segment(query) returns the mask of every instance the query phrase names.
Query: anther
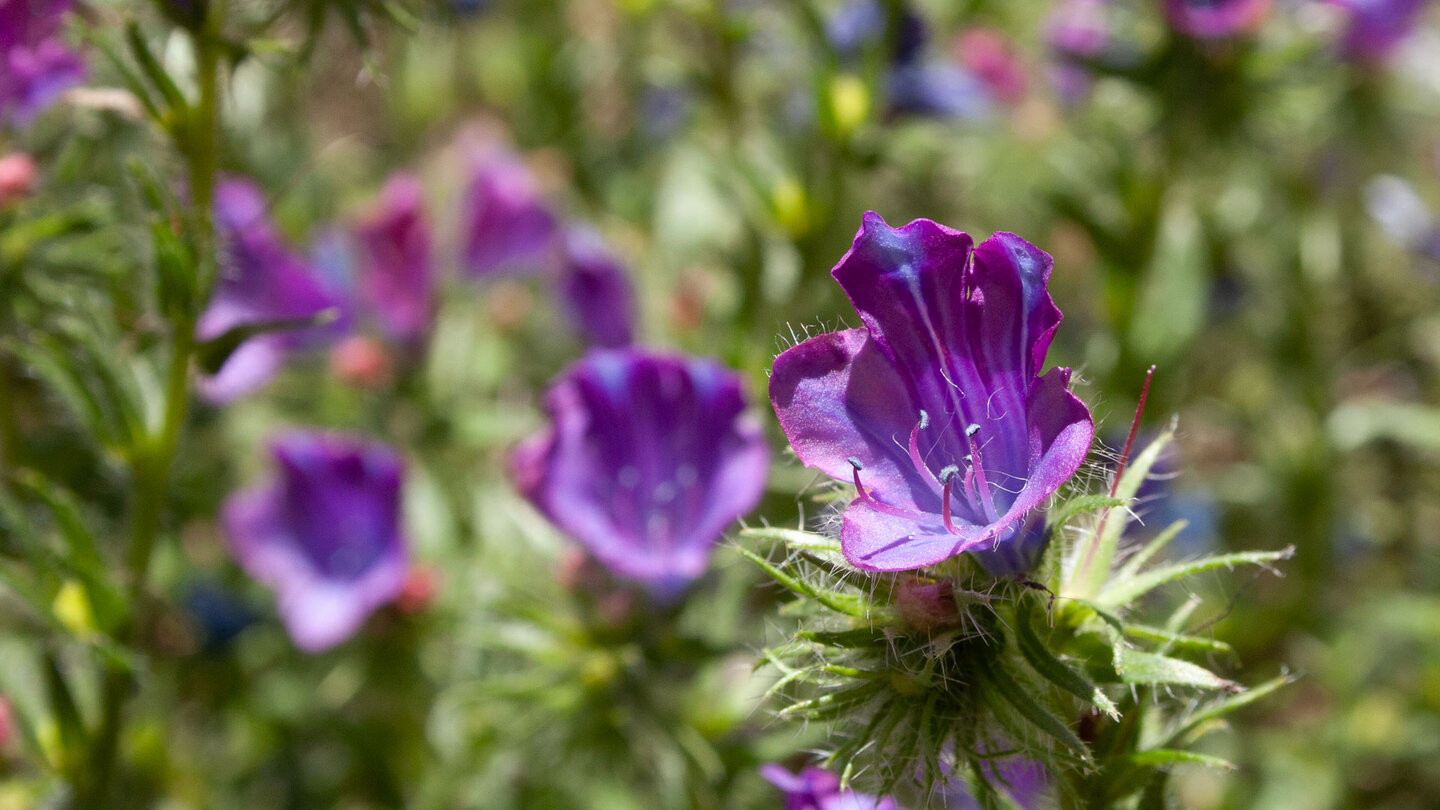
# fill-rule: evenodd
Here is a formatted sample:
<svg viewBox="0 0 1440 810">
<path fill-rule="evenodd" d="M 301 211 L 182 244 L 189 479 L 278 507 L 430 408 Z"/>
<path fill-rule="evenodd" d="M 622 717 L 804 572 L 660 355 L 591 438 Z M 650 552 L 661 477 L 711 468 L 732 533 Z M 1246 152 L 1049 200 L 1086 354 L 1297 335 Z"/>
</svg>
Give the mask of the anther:
<svg viewBox="0 0 1440 810">
<path fill-rule="evenodd" d="M 970 424 L 966 429 L 965 433 L 967 437 L 972 437 L 979 432 L 981 428 L 979 424 Z"/>
<path fill-rule="evenodd" d="M 929 425 L 929 419 L 927 411 L 921 409 L 919 412 L 919 429 L 926 429 Z"/>
</svg>

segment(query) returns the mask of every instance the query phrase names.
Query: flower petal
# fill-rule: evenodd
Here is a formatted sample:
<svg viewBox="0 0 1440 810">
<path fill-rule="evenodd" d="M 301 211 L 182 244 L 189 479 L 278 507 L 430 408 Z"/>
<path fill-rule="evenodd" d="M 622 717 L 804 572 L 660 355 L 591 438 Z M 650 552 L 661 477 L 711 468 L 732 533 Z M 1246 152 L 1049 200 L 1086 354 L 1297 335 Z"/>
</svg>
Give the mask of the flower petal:
<svg viewBox="0 0 1440 810">
<path fill-rule="evenodd" d="M 844 513 L 840 535 L 842 551 L 847 560 L 858 568 L 875 571 L 896 571 L 917 569 L 937 563 L 990 541 L 995 527 L 966 524 L 956 524 L 957 534 L 948 533 L 938 515 L 916 514 L 913 519 L 887 512 L 860 497 L 851 502 Z"/>
<path fill-rule="evenodd" d="M 769 384 L 770 399 L 782 427 L 801 462 L 841 481 L 852 479 L 851 457 L 862 463 L 862 483 L 886 493 L 886 501 L 904 508 L 938 512 L 939 501 L 908 456 L 908 437 L 920 420 L 920 408 L 909 400 L 906 384 L 864 329 L 854 329 L 817 336 L 786 350 L 776 358 Z"/>
</svg>

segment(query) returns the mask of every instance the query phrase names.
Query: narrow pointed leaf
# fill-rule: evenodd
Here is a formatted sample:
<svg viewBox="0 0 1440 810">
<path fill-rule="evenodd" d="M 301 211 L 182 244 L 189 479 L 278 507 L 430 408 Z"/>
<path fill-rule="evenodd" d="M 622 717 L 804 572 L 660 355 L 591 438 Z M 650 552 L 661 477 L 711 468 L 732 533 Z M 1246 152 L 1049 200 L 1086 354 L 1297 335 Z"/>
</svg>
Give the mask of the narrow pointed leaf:
<svg viewBox="0 0 1440 810">
<path fill-rule="evenodd" d="M 739 553 L 758 566 L 783 586 L 801 596 L 811 598 L 831 609 L 858 618 L 865 618 L 868 614 L 868 603 L 856 597 L 820 590 L 786 573 L 762 557 L 742 547 L 737 547 Z"/>
<path fill-rule="evenodd" d="M 1293 676 L 1285 673 L 1239 694 L 1212 702 L 1203 706 L 1190 716 L 1171 734 L 1161 744 L 1166 747 L 1173 746 L 1179 743 L 1187 744 L 1193 741 L 1190 737 L 1193 732 L 1208 723 L 1265 697 L 1294 680 Z"/>
<path fill-rule="evenodd" d="M 1234 682 L 1221 678 L 1208 670 L 1193 663 L 1156 654 L 1121 647 L 1116 654 L 1116 669 L 1123 683 L 1129 684 L 1190 686 L 1208 689 L 1216 689 L 1235 692 L 1242 688 Z"/>
<path fill-rule="evenodd" d="M 991 676 L 986 680 L 993 692 L 997 694 L 1018 713 L 1036 727 L 1061 743 L 1083 759 L 1089 760 L 1090 754 L 1085 745 L 1070 727 L 1034 701 L 1022 686 L 1004 672 L 995 672 L 992 663 Z"/>
<path fill-rule="evenodd" d="M 1221 568 L 1232 568 L 1238 565 L 1252 564 L 1261 565 L 1293 557 L 1295 546 L 1288 546 L 1281 550 L 1264 552 L 1241 552 L 1217 555 L 1196 560 L 1168 565 L 1153 569 L 1127 580 L 1121 581 L 1103 591 L 1097 599 L 1097 603 L 1114 607 L 1128 604 L 1140 596 L 1159 586 L 1196 574 Z"/>
<path fill-rule="evenodd" d="M 1128 755 L 1125 761 L 1132 765 L 1143 767 L 1162 767 L 1179 763 L 1197 764 L 1223 770 L 1235 770 L 1237 766 L 1223 758 L 1191 751 L 1172 749 L 1152 749 Z"/>
<path fill-rule="evenodd" d="M 1022 599 L 1019 606 L 1016 632 L 1018 649 L 1036 672 L 1058 687 L 1081 699 L 1089 702 L 1113 719 L 1119 719 L 1120 715 L 1114 703 L 1098 688 L 1053 655 L 1035 634 L 1031 620 L 1033 601 L 1028 599 Z"/>
<path fill-rule="evenodd" d="M 1182 519 L 1174 522 L 1168 526 L 1131 557 L 1120 570 L 1115 578 L 1119 583 L 1133 578 L 1139 571 L 1141 567 L 1163 549 L 1181 532 L 1188 526 L 1188 521 Z"/>
<path fill-rule="evenodd" d="M 741 537 L 765 540 L 781 544 L 790 548 L 814 551 L 831 551 L 838 554 L 841 550 L 837 540 L 821 535 L 798 530 L 773 527 L 745 528 L 739 532 Z"/>
</svg>

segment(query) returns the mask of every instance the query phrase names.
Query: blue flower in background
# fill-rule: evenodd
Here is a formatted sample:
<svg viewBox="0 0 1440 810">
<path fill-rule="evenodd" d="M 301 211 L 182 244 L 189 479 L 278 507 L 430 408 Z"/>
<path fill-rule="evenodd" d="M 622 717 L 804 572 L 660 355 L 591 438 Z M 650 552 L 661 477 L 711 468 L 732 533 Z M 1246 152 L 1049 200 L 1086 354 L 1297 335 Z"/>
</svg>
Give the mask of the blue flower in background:
<svg viewBox="0 0 1440 810">
<path fill-rule="evenodd" d="M 1021 537 L 1028 516 L 1077 471 L 1089 449 L 1094 429 L 1088 408 L 1068 391 L 1069 368 L 1039 374 L 1061 314 L 1047 293 L 1051 257 L 1016 236 L 999 232 L 975 249 L 969 235 L 920 219 L 896 230 L 869 212 L 852 247 L 831 272 L 861 316 L 864 327 L 814 337 L 782 353 L 775 361 L 769 393 L 784 432 L 803 463 L 839 480 L 853 480 L 859 493 L 845 511 L 840 537 L 845 558 L 860 569 L 893 571 L 926 567 L 966 551 L 995 550 L 1008 542 L 1026 545 L 1015 561 L 1030 558 L 1033 532 Z"/>
<path fill-rule="evenodd" d="M 900 66 L 891 72 L 888 82 L 889 102 L 894 111 L 929 117 L 974 120 L 985 118 L 994 108 L 990 91 L 980 78 L 956 64 L 942 60 Z"/>
<path fill-rule="evenodd" d="M 564 238 L 564 256 L 558 286 L 558 295 L 561 305 L 582 336 L 590 345 L 615 349 L 630 344 L 634 336 L 635 298 L 628 275 L 611 253 L 599 234 L 587 226 L 572 226 L 566 230 Z"/>
<path fill-rule="evenodd" d="M 275 589 L 280 616 L 295 645 L 308 652 L 319 652 L 339 644 L 355 633 L 373 610 L 394 600 L 403 590 L 410 570 L 410 557 L 400 522 L 403 461 L 390 447 L 347 437 L 297 431 L 278 438 L 271 444 L 278 475 L 271 482 L 231 495 L 224 504 L 222 517 L 232 555 L 252 578 Z"/>
<path fill-rule="evenodd" d="M 726 528 L 756 506 L 765 486 L 769 454 L 760 425 L 745 413 L 741 376 L 709 360 L 625 349 L 595 350 L 559 377 L 546 396 L 549 428 L 521 443 L 512 454 L 512 474 L 521 493 L 542 513 L 617 576 L 640 583 L 661 601 L 676 598 L 705 571 L 712 551 Z"/>
<path fill-rule="evenodd" d="M 534 177 L 516 154 L 494 147 L 486 147 L 470 155 L 470 173 L 462 204 L 462 267 L 477 278 L 510 273 L 541 272 L 551 267 L 558 230 L 557 220 L 546 205 Z"/>
<path fill-rule="evenodd" d="M 882 0 L 848 0 L 826 20 L 826 34 L 831 46 L 842 59 L 852 61 L 860 57 L 864 50 L 884 41 L 889 25 L 889 12 Z M 923 20 L 904 2 L 898 5 L 894 31 L 894 37 L 887 55 L 892 64 L 909 64 L 920 55 L 926 40 L 926 32 Z"/>
<path fill-rule="evenodd" d="M 1365 62 L 1383 61 L 1417 26 L 1430 0 L 1324 0 L 1329 4 L 1339 7 L 1348 14 L 1348 24 L 1338 44 L 1341 54 L 1348 59 Z"/>
</svg>

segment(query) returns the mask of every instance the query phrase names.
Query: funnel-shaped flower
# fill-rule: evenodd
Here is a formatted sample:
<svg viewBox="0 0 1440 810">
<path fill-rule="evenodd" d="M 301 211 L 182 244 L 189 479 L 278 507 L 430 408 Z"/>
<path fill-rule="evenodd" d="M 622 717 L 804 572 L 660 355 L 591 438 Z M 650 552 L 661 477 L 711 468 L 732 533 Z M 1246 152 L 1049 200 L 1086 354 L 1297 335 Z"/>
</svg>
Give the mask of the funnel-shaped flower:
<svg viewBox="0 0 1440 810">
<path fill-rule="evenodd" d="M 1365 62 L 1377 62 L 1385 59 L 1415 28 L 1429 0 L 1325 0 L 1343 9 L 1350 15 L 1348 25 L 1339 42 L 1340 53 L 1348 59 Z"/>
<path fill-rule="evenodd" d="M 209 305 L 197 322 L 196 338 L 209 341 L 235 328 L 271 322 L 311 318 L 340 305 L 338 299 L 324 289 L 310 267 L 283 243 L 267 216 L 265 202 L 259 189 L 247 181 L 231 179 L 217 184 L 214 203 L 217 232 L 222 248 L 217 285 Z M 280 367 L 288 350 L 316 334 L 316 329 L 267 333 L 245 341 L 229 356 L 215 375 L 201 380 L 198 391 L 212 402 L 223 403 L 241 397 L 263 386 Z"/>
<path fill-rule="evenodd" d="M 900 810 L 899 806 L 893 799 L 886 797 L 879 798 L 849 790 L 842 790 L 840 777 L 832 772 L 818 768 L 806 768 L 796 775 L 777 764 L 769 764 L 760 769 L 761 776 L 785 793 L 784 810 Z"/>
<path fill-rule="evenodd" d="M 518 156 L 492 147 L 471 157 L 471 172 L 462 205 L 463 267 L 471 274 L 482 277 L 515 272 L 536 272 L 546 268 L 557 230 L 555 217 L 545 206 L 538 184 Z"/>
<path fill-rule="evenodd" d="M 547 395 L 550 428 L 520 444 L 511 460 L 518 488 L 545 515 L 618 576 L 641 583 L 660 599 L 674 598 L 705 570 L 711 551 L 725 529 L 755 506 L 763 490 L 769 456 L 759 424 L 745 415 L 740 376 L 708 360 L 627 350 L 595 350 L 561 376 Z"/>
<path fill-rule="evenodd" d="M 1198 39 L 1209 39 L 1229 37 L 1245 33 L 1257 27 L 1269 12 L 1272 0 L 1163 0 L 1165 14 L 1171 27 L 1179 33 Z"/>
<path fill-rule="evenodd" d="M 0 5 L 0 122 L 12 120 L 23 124 L 84 77 L 85 69 L 83 61 L 60 41 L 59 32 L 62 17 L 71 8 L 72 0 L 4 0 Z"/>
<path fill-rule="evenodd" d="M 296 431 L 280 438 L 271 445 L 280 475 L 270 483 L 231 495 L 224 504 L 223 519 L 232 555 L 252 577 L 276 590 L 280 615 L 295 645 L 308 652 L 322 651 L 351 637 L 373 610 L 393 600 L 404 588 L 411 563 L 400 524 L 400 498 L 404 464 L 389 447 L 343 437 Z"/>
<path fill-rule="evenodd" d="M 893 230 L 877 214 L 867 213 L 853 247 L 831 272 L 860 315 L 865 327 L 817 336 L 786 351 L 776 358 L 769 393 L 785 433 L 802 461 L 834 478 L 859 482 L 859 494 L 846 510 L 841 531 L 842 549 L 850 563 L 867 570 L 904 570 L 928 566 L 966 551 L 997 550 L 1014 541 L 1027 516 L 1078 470 L 1094 436 L 1088 408 L 1068 391 L 1069 368 L 1038 375 L 1061 314 L 1047 293 L 1051 257 L 1015 235 L 999 232 L 975 249 L 970 236 L 923 219 Z"/>
<path fill-rule="evenodd" d="M 559 300 L 584 339 L 594 346 L 616 348 L 630 344 L 633 336 L 634 298 L 628 276 L 610 252 L 600 235 L 588 227 L 574 226 L 567 230 L 564 240 L 564 261 L 558 284 Z"/>
<path fill-rule="evenodd" d="M 402 172 L 391 177 L 382 189 L 374 211 L 358 225 L 356 234 L 361 247 L 358 290 L 365 306 L 388 336 L 412 347 L 423 341 L 431 324 L 433 283 L 431 264 L 431 230 L 423 209 L 422 189 L 418 177 Z"/>
</svg>

